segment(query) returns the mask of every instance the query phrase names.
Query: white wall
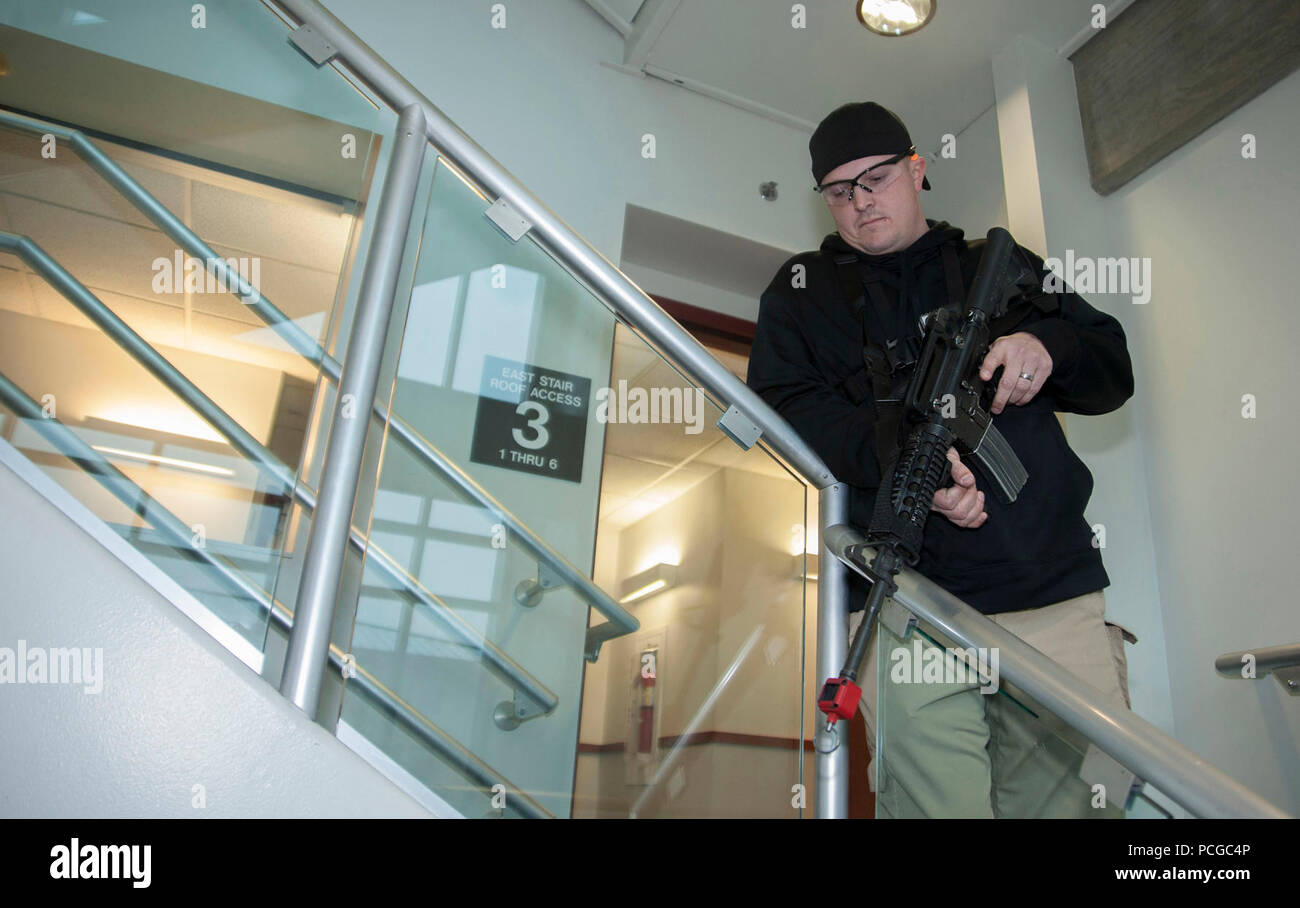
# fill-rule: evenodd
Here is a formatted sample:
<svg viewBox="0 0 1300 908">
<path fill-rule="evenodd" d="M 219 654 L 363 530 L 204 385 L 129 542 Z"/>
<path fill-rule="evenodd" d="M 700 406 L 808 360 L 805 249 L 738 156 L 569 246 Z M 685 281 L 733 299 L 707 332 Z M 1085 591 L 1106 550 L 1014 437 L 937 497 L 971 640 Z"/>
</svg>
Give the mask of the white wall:
<svg viewBox="0 0 1300 908">
<path fill-rule="evenodd" d="M 1296 354 L 1291 344 L 1300 333 L 1300 314 L 1295 305 L 1295 213 L 1300 207 L 1300 178 L 1295 150 L 1300 143 L 1300 73 L 1294 73 L 1107 198 L 1109 226 L 1124 254 L 1152 258 L 1152 302 L 1133 313 L 1131 336 L 1144 367 L 1138 387 L 1145 466 L 1177 736 L 1216 765 L 1292 812 L 1300 811 L 1300 702 L 1285 695 L 1275 680 L 1225 680 L 1214 673 L 1213 658 L 1224 653 L 1300 641 L 1294 601 L 1294 503 L 1299 487 L 1292 454 L 1300 441 L 1293 405 Z M 1242 397 L 1250 393 L 1258 402 L 1257 419 L 1242 418 Z M 1242 135 L 1256 136 L 1258 158 L 1242 158 Z"/>
<path fill-rule="evenodd" d="M 928 218 L 947 221 L 954 226 L 964 230 L 968 239 L 982 238 L 992 226 L 1008 226 L 996 108 L 990 108 L 954 138 L 952 158 L 937 154 L 934 160 L 927 162 L 927 174 L 933 189 L 922 193 L 922 208 Z"/>
</svg>

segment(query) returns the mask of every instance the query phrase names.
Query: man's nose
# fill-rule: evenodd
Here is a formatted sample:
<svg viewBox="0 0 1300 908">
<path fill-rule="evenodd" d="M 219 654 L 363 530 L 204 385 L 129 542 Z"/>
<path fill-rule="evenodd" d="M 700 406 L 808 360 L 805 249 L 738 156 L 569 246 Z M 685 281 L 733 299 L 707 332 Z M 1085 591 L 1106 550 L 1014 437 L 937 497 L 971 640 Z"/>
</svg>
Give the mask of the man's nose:
<svg viewBox="0 0 1300 908">
<path fill-rule="evenodd" d="M 860 186 L 854 186 L 852 202 L 856 210 L 860 211 L 864 211 L 873 204 L 872 194 L 868 191 Z"/>
</svg>

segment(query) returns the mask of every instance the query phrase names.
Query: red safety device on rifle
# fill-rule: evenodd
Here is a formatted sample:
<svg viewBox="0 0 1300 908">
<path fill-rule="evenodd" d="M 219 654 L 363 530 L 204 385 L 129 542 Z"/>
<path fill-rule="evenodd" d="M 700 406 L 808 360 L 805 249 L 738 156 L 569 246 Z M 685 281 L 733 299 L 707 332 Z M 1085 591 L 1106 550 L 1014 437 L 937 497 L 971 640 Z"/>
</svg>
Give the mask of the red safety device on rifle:
<svg viewBox="0 0 1300 908">
<path fill-rule="evenodd" d="M 819 697 L 818 706 L 828 717 L 828 726 L 833 726 L 838 719 L 850 720 L 857 708 L 862 694 L 861 688 L 855 683 L 847 678 L 840 677 L 829 679 L 825 684 Z"/>
</svg>

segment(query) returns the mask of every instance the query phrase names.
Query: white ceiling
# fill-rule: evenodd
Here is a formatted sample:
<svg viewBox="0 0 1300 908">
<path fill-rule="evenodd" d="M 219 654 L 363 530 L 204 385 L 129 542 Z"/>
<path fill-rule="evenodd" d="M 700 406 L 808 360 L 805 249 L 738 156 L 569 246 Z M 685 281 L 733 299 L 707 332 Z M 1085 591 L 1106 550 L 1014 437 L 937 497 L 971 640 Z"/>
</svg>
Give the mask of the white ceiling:
<svg viewBox="0 0 1300 908">
<path fill-rule="evenodd" d="M 649 45 L 647 66 L 668 71 L 813 125 L 837 105 L 854 100 L 875 99 L 903 117 L 921 153 L 934 152 L 943 133 L 957 133 L 995 103 L 990 60 L 1016 36 L 1028 36 L 1056 50 L 1089 32 L 1094 0 L 940 0 L 932 22 L 916 34 L 894 39 L 871 34 L 857 22 L 852 0 L 805 0 L 807 28 L 792 28 L 791 0 L 649 0 L 645 2 L 605 0 L 612 9 L 640 7 L 634 26 L 645 23 L 659 4 L 677 5 L 661 34 Z"/>
</svg>

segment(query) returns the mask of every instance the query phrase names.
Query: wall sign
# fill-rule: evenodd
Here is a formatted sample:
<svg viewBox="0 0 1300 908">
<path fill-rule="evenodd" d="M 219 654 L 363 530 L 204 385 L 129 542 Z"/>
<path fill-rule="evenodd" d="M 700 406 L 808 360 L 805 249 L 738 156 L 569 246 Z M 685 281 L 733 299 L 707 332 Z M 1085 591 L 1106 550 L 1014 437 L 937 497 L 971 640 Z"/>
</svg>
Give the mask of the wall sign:
<svg viewBox="0 0 1300 908">
<path fill-rule="evenodd" d="M 470 457 L 475 462 L 577 482 L 581 480 L 591 379 L 488 355 L 485 360 Z"/>
</svg>

